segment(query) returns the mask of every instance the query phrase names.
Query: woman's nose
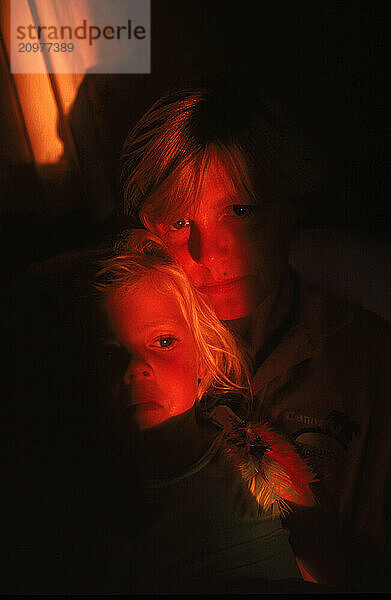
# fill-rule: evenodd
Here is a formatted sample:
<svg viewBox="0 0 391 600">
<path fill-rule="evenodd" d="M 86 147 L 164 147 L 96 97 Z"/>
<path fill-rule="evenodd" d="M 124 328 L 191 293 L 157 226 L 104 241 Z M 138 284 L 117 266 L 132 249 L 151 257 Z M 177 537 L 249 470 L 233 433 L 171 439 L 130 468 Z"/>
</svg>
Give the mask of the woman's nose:
<svg viewBox="0 0 391 600">
<path fill-rule="evenodd" d="M 152 373 L 152 369 L 146 360 L 142 357 L 131 357 L 128 363 L 127 367 L 123 376 L 123 380 L 126 385 L 130 385 L 132 383 L 136 380 L 141 378 L 150 377 Z"/>
<path fill-rule="evenodd" d="M 221 259 L 225 259 L 228 254 L 229 245 L 226 233 L 221 228 L 217 229 L 216 228 L 200 227 L 194 224 L 193 223 L 188 243 L 189 253 L 194 261 L 207 267 L 209 267 Z"/>
</svg>

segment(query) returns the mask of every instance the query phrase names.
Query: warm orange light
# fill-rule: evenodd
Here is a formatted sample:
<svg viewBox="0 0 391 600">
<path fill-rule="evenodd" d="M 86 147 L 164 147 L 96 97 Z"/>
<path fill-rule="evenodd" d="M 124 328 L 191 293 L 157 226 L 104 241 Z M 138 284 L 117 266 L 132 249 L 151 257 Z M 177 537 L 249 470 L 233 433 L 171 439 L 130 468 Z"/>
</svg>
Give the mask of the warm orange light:
<svg viewBox="0 0 391 600">
<path fill-rule="evenodd" d="M 44 72 L 39 74 L 12 74 L 19 102 L 35 163 L 39 169 L 40 165 L 48 165 L 58 163 L 64 158 L 64 144 L 58 133 L 59 115 L 67 116 L 75 99 L 84 75 L 80 73 L 48 73 Z M 9 63 L 10 53 L 10 5 L 8 1 L 2 6 L 1 15 L 1 28 Z M 55 23 L 56 14 L 49 10 L 53 7 L 43 2 L 36 0 L 35 5 L 40 18 Z M 65 53 L 50 57 L 51 63 L 56 60 L 56 64 L 51 64 L 51 70 L 60 71 L 62 66 L 57 63 L 66 60 Z M 19 4 L 21 10 L 31 18 L 31 23 L 35 23 L 30 8 L 29 2 L 21 0 Z M 80 4 L 70 4 L 69 9 L 72 18 L 77 18 L 77 9 L 81 7 L 84 11 L 86 2 Z M 42 61 L 43 71 L 47 71 L 43 55 L 38 58 Z M 93 62 L 94 58 L 90 55 L 88 60 Z M 89 48 L 89 52 L 93 52 L 93 48 Z"/>
<path fill-rule="evenodd" d="M 66 116 L 68 114 L 76 97 L 79 88 L 84 77 L 84 74 L 76 73 L 62 73 L 55 76 L 57 89 L 61 100 L 63 112 Z"/>
<path fill-rule="evenodd" d="M 18 93 L 19 98 L 35 161 L 39 164 L 55 163 L 59 161 L 63 153 L 63 143 L 59 138 L 57 132 L 57 121 L 58 113 L 53 91 L 51 87 L 49 77 L 44 74 L 15 74 L 14 78 Z"/>
</svg>

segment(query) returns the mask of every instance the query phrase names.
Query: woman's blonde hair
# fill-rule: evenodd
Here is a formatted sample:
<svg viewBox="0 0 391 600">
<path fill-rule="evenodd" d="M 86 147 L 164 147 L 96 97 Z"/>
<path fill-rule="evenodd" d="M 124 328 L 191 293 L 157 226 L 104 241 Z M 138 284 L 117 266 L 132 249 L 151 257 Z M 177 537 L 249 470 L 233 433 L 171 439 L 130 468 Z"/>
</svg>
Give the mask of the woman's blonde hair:
<svg viewBox="0 0 391 600">
<path fill-rule="evenodd" d="M 134 221 L 145 225 L 147 218 L 157 222 L 175 220 L 178 211 L 185 215 L 190 207 L 196 207 L 205 176 L 211 161 L 218 161 L 225 170 L 238 192 L 256 204 L 279 201 L 298 203 L 317 189 L 323 179 L 320 172 L 313 162 L 315 152 L 296 125 L 266 96 L 240 86 L 224 85 L 211 88 L 191 88 L 172 91 L 158 99 L 133 128 L 123 146 L 121 157 L 121 181 L 122 201 L 120 212 Z"/>
<path fill-rule="evenodd" d="M 211 402 L 221 395 L 231 392 L 240 392 L 250 401 L 251 394 L 248 361 L 230 331 L 220 322 L 213 309 L 201 293 L 193 287 L 183 269 L 169 255 L 160 239 L 145 230 L 132 230 L 124 232 L 115 246 L 114 255 L 102 261 L 93 281 L 95 297 L 102 302 L 114 293 L 121 295 L 147 281 L 162 293 L 170 294 L 177 300 L 183 315 L 194 337 L 200 369 L 203 375 L 198 388 L 198 401 L 207 394 Z"/>
</svg>

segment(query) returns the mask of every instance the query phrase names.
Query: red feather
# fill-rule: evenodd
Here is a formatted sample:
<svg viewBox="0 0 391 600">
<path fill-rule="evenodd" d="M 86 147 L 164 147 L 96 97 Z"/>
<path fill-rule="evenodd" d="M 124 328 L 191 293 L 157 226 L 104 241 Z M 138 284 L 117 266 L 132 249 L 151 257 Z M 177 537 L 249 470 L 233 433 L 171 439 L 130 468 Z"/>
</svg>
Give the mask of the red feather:
<svg viewBox="0 0 391 600">
<path fill-rule="evenodd" d="M 289 502 L 302 506 L 309 506 L 314 505 L 315 501 L 309 484 L 315 480 L 309 465 L 299 455 L 287 437 L 277 431 L 268 423 L 264 422 L 259 424 L 242 420 L 228 407 L 220 405 L 215 408 L 211 416 L 212 420 L 223 429 L 223 441 L 227 455 L 234 465 L 238 468 L 261 507 L 266 511 L 270 510 L 276 516 L 290 510 Z"/>
</svg>

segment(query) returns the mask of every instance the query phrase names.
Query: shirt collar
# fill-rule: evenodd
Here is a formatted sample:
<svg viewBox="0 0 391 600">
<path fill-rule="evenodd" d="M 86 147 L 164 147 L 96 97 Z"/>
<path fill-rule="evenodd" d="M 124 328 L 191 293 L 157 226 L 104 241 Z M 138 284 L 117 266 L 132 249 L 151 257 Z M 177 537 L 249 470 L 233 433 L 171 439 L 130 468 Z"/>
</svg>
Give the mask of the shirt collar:
<svg viewBox="0 0 391 600">
<path fill-rule="evenodd" d="M 332 335 L 353 321 L 354 316 L 352 309 L 349 305 L 330 294 L 314 287 L 303 281 L 296 271 L 295 274 L 299 287 L 299 301 L 295 319 L 297 323 L 302 323 L 309 331 L 311 336 L 315 341 Z"/>
<path fill-rule="evenodd" d="M 353 313 L 350 307 L 336 298 L 305 283 L 297 273 L 293 272 L 297 288 L 297 304 L 294 317 L 291 325 L 279 343 L 271 353 L 257 369 L 253 381 L 255 392 L 277 376 L 283 371 L 291 368 L 314 356 L 320 350 L 323 339 L 332 335 L 350 323 L 353 319 Z M 259 348 L 255 348 L 255 355 Z M 256 313 L 254 321 L 256 324 Z"/>
</svg>

